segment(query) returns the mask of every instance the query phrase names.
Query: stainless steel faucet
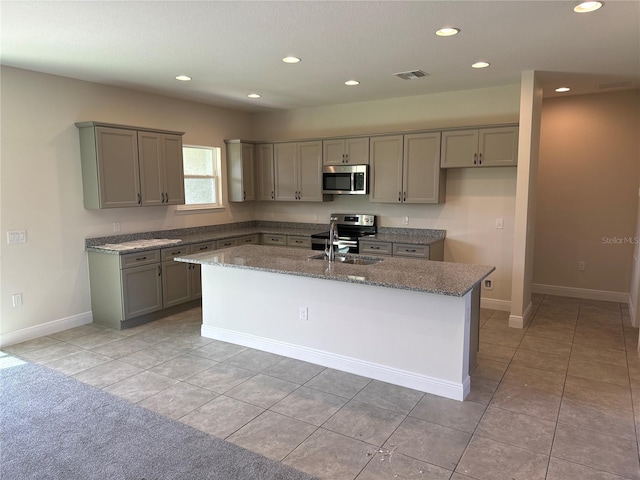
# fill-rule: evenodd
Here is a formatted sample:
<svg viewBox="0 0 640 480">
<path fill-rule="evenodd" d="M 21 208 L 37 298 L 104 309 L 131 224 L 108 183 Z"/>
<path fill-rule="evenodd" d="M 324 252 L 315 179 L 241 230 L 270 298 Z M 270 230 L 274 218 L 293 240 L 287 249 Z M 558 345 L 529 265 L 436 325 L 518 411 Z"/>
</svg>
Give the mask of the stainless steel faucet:
<svg viewBox="0 0 640 480">
<path fill-rule="evenodd" d="M 335 243 L 338 237 L 337 224 L 338 217 L 331 216 L 330 219 L 329 236 L 328 245 L 328 249 L 325 250 L 325 253 L 329 262 L 335 261 Z"/>
</svg>

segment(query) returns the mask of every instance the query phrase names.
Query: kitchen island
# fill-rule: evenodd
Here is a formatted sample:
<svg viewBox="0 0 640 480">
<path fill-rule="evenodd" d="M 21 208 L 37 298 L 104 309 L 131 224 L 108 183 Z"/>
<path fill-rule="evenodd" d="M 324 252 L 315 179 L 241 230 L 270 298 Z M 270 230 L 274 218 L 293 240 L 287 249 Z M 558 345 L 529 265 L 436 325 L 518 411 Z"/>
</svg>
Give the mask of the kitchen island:
<svg viewBox="0 0 640 480">
<path fill-rule="evenodd" d="M 481 281 L 493 271 L 494 267 L 385 257 L 380 262 L 364 265 L 314 259 L 317 253 L 308 250 L 247 245 L 233 248 L 174 258 L 178 261 L 202 265 L 203 336 L 258 349 L 462 401 L 470 390 L 469 372 L 474 368 L 478 342 Z"/>
</svg>

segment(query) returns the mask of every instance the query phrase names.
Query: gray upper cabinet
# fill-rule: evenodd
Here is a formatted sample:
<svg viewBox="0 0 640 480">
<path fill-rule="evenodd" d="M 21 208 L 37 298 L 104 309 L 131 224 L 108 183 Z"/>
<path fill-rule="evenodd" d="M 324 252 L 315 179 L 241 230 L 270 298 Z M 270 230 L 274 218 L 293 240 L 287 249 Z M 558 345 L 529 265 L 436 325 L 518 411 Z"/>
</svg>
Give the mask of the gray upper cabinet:
<svg viewBox="0 0 640 480">
<path fill-rule="evenodd" d="M 179 204 L 184 204 L 184 180 L 182 150 L 182 139 L 180 135 L 171 135 L 152 132 L 140 131 L 138 135 L 138 146 L 142 197 L 141 202 L 143 206 L 149 206 Z"/>
<path fill-rule="evenodd" d="M 270 201 L 275 200 L 274 157 L 274 148 L 273 144 L 258 144 L 256 147 L 256 163 L 258 175 L 258 200 L 263 201 Z"/>
<path fill-rule="evenodd" d="M 509 126 L 507 127 L 483 128 L 478 129 L 445 131 L 442 134 L 442 148 L 441 167 L 446 168 L 517 166 L 518 126 Z"/>
<path fill-rule="evenodd" d="M 369 137 L 356 137 L 352 138 L 323 140 L 323 165 L 337 165 L 344 164 L 361 165 L 369 163 Z"/>
<path fill-rule="evenodd" d="M 432 133 L 410 134 L 404 135 L 403 168 L 403 190 L 402 203 L 441 203 L 445 201 L 446 171 L 440 168 L 440 148 L 441 136 L 440 132 Z"/>
<path fill-rule="evenodd" d="M 178 204 L 184 204 L 184 179 L 182 157 L 182 132 L 154 131 L 139 128 L 92 122 L 75 123 L 79 129 L 84 200 L 84 208 L 93 209 Z"/>
<path fill-rule="evenodd" d="M 275 199 L 279 201 L 298 201 L 321 202 L 323 198 L 321 185 L 322 163 L 322 141 L 317 141 L 275 144 L 274 149 L 275 179 Z"/>
<path fill-rule="evenodd" d="M 440 132 L 433 133 L 421 133 L 402 135 L 371 137 L 371 168 L 370 201 L 381 203 L 439 203 L 444 202 L 445 192 L 445 172 L 440 169 Z"/>
<path fill-rule="evenodd" d="M 255 144 L 238 141 L 227 141 L 227 165 L 229 192 L 229 201 L 236 202 L 252 201 L 256 199 L 255 176 Z"/>
</svg>

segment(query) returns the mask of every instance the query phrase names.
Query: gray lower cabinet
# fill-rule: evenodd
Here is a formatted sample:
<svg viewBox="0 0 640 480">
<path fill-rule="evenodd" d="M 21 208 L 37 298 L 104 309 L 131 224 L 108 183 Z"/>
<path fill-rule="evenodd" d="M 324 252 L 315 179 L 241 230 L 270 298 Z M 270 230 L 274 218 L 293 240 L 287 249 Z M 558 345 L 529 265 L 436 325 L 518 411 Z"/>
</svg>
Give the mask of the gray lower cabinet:
<svg viewBox="0 0 640 480">
<path fill-rule="evenodd" d="M 260 235 L 258 234 L 254 234 L 252 235 L 248 235 L 240 237 L 237 238 L 238 245 L 244 245 L 251 244 L 256 245 L 260 244 Z"/>
<path fill-rule="evenodd" d="M 236 238 L 232 238 L 230 239 L 218 240 L 216 243 L 216 249 L 220 249 L 233 247 L 238 246 L 238 239 Z"/>
<path fill-rule="evenodd" d="M 89 252 L 89 268 L 93 322 L 121 329 L 122 323 L 137 317 L 156 312 L 163 308 L 162 277 L 160 250 L 155 250 L 121 255 L 117 255 L 93 252 Z"/>
<path fill-rule="evenodd" d="M 172 248 L 164 248 L 161 250 L 162 264 L 162 281 L 163 307 L 165 308 L 184 303 L 197 297 L 194 293 L 194 264 L 183 263 L 173 261 L 174 257 L 191 254 L 192 250 L 192 246 L 177 246 Z"/>
<path fill-rule="evenodd" d="M 272 234 L 262 233 L 262 245 L 279 246 L 287 246 L 287 235 L 283 234 Z"/>
<path fill-rule="evenodd" d="M 436 261 L 443 261 L 444 257 L 444 241 L 435 242 L 429 245 L 419 244 L 409 244 L 385 242 L 360 241 L 359 246 L 360 254 L 366 255 L 387 256 L 412 258 Z"/>
<path fill-rule="evenodd" d="M 311 238 L 308 236 L 291 235 L 287 235 L 287 246 L 297 248 L 304 248 L 311 249 Z"/>
</svg>

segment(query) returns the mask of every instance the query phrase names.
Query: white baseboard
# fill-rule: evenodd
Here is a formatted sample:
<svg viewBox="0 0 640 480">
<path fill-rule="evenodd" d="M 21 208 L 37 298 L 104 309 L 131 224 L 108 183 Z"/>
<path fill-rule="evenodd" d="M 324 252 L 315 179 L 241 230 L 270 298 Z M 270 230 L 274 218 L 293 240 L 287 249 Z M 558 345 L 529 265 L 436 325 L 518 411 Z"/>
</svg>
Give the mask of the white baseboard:
<svg viewBox="0 0 640 480">
<path fill-rule="evenodd" d="M 236 344 L 269 352 L 374 379 L 457 400 L 463 400 L 470 391 L 470 378 L 468 377 L 460 384 L 396 368 L 386 366 L 354 358 L 266 338 L 205 325 L 201 329 L 201 335 L 204 337 Z"/>
<path fill-rule="evenodd" d="M 504 311 L 511 311 L 511 302 L 508 300 L 503 300 L 487 298 L 482 297 L 481 300 L 481 308 Z"/>
<path fill-rule="evenodd" d="M 533 293 L 549 295 L 572 297 L 584 299 L 596 300 L 623 303 L 628 303 L 629 299 L 629 293 L 597 290 L 580 288 L 559 286 L 539 284 L 533 284 L 532 289 Z"/>
<path fill-rule="evenodd" d="M 524 312 L 522 316 L 516 315 L 510 315 L 509 318 L 509 324 L 508 322 L 509 327 L 523 329 L 528 325 L 531 320 L 533 308 L 531 301 Z"/>
<path fill-rule="evenodd" d="M 22 329 L 12 332 L 0 333 L 0 348 L 56 333 L 64 330 L 87 324 L 92 323 L 93 319 L 91 311 L 87 312 L 48 322 L 46 323 Z"/>
</svg>

